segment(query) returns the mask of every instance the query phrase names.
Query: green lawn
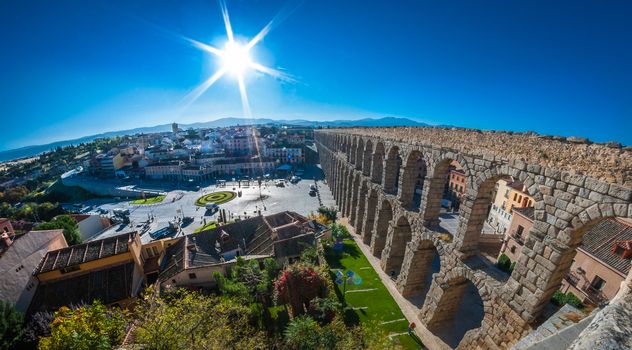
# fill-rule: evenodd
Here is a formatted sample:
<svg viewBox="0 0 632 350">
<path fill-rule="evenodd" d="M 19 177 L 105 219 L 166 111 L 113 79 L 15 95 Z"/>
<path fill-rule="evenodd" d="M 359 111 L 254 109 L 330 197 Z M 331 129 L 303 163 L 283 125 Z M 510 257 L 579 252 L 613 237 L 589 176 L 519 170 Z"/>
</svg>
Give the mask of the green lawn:
<svg viewBox="0 0 632 350">
<path fill-rule="evenodd" d="M 143 199 L 139 199 L 131 201 L 130 204 L 140 205 L 153 204 L 159 203 L 163 201 L 164 200 L 166 196 L 164 195 L 159 195 L 157 196 Z"/>
<path fill-rule="evenodd" d="M 205 225 L 199 227 L 192 232 L 194 233 L 198 233 L 203 231 L 212 229 L 217 227 L 217 222 L 213 221 L 209 222 Z"/>
<path fill-rule="evenodd" d="M 331 269 L 331 277 L 335 282 L 335 274 L 338 269 L 344 273 L 350 269 L 362 278 L 362 283 L 358 285 L 347 285 L 344 299 L 349 308 L 344 317 L 348 323 L 362 323 L 377 322 L 381 328 L 390 334 L 407 333 L 408 323 L 399 307 L 381 281 L 378 275 L 354 241 L 350 240 L 344 240 L 344 252 L 337 257 L 330 247 L 325 247 L 325 257 Z M 420 343 L 407 334 L 392 337 L 399 342 L 404 349 L 421 349 Z M 340 301 L 344 303 L 342 296 L 344 287 L 336 284 L 336 293 Z"/>
</svg>

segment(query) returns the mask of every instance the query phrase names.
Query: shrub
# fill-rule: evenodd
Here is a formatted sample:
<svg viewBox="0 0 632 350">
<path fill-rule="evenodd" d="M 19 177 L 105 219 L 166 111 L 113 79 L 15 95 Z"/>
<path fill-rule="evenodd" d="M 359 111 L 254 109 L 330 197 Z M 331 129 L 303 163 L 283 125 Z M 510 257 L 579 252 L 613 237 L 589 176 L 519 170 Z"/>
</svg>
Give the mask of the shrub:
<svg viewBox="0 0 632 350">
<path fill-rule="evenodd" d="M 580 309 L 583 308 L 583 304 L 580 299 L 571 292 L 564 293 L 557 289 L 553 295 L 551 301 L 554 305 L 562 306 L 566 304 L 569 304 Z"/>
<path fill-rule="evenodd" d="M 117 309 L 108 309 L 97 300 L 93 304 L 85 306 L 72 310 L 66 307 L 60 308 L 55 314 L 55 318 L 51 325 L 51 334 L 47 337 L 41 338 L 38 349 L 43 350 L 60 350 L 65 349 L 92 350 L 109 349 L 121 343 L 124 337 L 127 324 L 127 319 L 124 313 Z"/>
<path fill-rule="evenodd" d="M 12 304 L 4 301 L 0 300 L 0 349 L 9 349 L 16 345 L 21 338 L 23 333 L 23 315 L 15 310 Z"/>
<path fill-rule="evenodd" d="M 67 215 L 61 215 L 56 217 L 52 220 L 46 223 L 44 223 L 36 227 L 35 230 L 44 230 L 63 229 L 65 238 L 69 246 L 79 244 L 81 243 L 81 239 L 79 231 L 78 223 L 74 219 Z"/>
<path fill-rule="evenodd" d="M 511 274 L 512 270 L 514 265 L 515 267 L 515 263 L 512 263 L 509 257 L 503 253 L 499 256 L 496 266 L 500 269 L 510 274 Z"/>
</svg>

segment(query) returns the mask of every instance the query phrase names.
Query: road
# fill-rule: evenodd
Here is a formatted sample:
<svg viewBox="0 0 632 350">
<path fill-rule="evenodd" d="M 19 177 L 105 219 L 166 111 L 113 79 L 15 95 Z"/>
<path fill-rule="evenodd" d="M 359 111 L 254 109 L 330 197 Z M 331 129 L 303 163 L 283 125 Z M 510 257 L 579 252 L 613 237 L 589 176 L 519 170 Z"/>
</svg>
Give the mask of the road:
<svg viewBox="0 0 632 350">
<path fill-rule="evenodd" d="M 215 185 L 203 187 L 196 191 L 178 190 L 167 191 L 167 196 L 163 202 L 151 205 L 133 205 L 126 201 L 105 203 L 92 201 L 91 213 L 98 213 L 99 209 L 107 211 L 111 213 L 113 209 L 128 209 L 130 213 L 130 228 L 134 228 L 140 231 L 143 225 L 149 221 L 149 227 L 148 232 L 154 232 L 169 225 L 169 221 L 186 216 L 195 218 L 192 223 L 183 227 L 181 232 L 176 235 L 190 234 L 205 223 L 217 219 L 218 214 L 208 215 L 205 209 L 194 204 L 197 199 L 206 194 L 218 191 L 241 191 L 243 195 L 219 206 L 233 219 L 239 218 L 243 219 L 260 214 L 269 215 L 288 210 L 304 215 L 315 212 L 319 206 L 334 206 L 335 202 L 329 189 L 323 179 L 320 168 L 307 169 L 303 179 L 294 185 L 287 182 L 286 187 L 276 187 L 274 179 L 262 183 L 261 188 L 254 180 L 249 187 L 241 187 L 235 182 L 229 181 L 224 189 Z M 99 239 L 120 233 L 121 230 L 110 230 L 99 235 L 91 239 Z M 319 190 L 317 196 L 309 196 L 309 186 L 315 183 Z M 152 240 L 147 232 L 141 235 L 143 242 Z"/>
</svg>

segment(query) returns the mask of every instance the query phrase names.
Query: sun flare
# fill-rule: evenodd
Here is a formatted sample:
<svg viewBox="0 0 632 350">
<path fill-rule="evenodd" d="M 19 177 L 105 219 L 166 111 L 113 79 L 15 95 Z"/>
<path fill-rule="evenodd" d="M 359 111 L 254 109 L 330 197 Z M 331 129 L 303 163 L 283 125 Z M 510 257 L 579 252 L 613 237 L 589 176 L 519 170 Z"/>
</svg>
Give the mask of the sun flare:
<svg viewBox="0 0 632 350">
<path fill-rule="evenodd" d="M 251 67 L 252 61 L 248 47 L 240 44 L 234 41 L 228 41 L 221 53 L 222 66 L 225 71 L 234 74 L 238 76 L 242 75 L 247 68 Z"/>
</svg>

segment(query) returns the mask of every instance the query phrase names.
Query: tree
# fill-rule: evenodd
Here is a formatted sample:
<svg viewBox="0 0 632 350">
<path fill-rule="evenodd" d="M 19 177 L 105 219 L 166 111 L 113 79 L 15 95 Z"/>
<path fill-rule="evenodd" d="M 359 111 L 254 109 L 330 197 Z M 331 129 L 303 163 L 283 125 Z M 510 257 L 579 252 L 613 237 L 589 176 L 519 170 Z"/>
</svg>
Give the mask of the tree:
<svg viewBox="0 0 632 350">
<path fill-rule="evenodd" d="M 350 238 L 351 237 L 349 232 L 346 226 L 340 224 L 332 223 L 330 226 L 332 236 L 335 240 L 340 239 Z"/>
<path fill-rule="evenodd" d="M 326 278 L 313 268 L 315 267 L 302 263 L 298 263 L 289 266 L 284 270 L 274 286 L 275 290 L 275 301 L 289 304 L 289 312 L 292 317 L 304 314 L 312 299 L 325 296 L 327 291 L 327 285 Z"/>
<path fill-rule="evenodd" d="M 45 337 L 50 336 L 51 324 L 55 317 L 53 312 L 40 311 L 32 315 L 29 319 L 26 325 L 23 338 L 23 344 L 28 348 L 35 349 L 39 341 L 40 337 Z"/>
<path fill-rule="evenodd" d="M 336 315 L 336 311 L 337 312 L 341 306 L 341 304 L 335 300 L 331 298 L 319 298 L 317 297 L 311 300 L 308 312 L 311 316 L 321 324 L 326 324 L 332 321 Z"/>
<path fill-rule="evenodd" d="M 265 347 L 267 341 L 263 333 L 252 327 L 251 322 L 250 308 L 240 301 L 231 298 L 212 296 L 206 296 L 199 293 L 179 289 L 171 292 L 169 296 L 165 297 L 159 296 L 157 291 L 148 288 L 145 293 L 141 304 L 137 309 L 137 318 L 135 334 L 135 342 L 148 349 L 174 350 L 179 349 L 249 349 Z"/>
<path fill-rule="evenodd" d="M 317 322 L 308 316 L 300 316 L 293 319 L 288 325 L 284 333 L 286 345 L 291 349 L 302 349 L 306 350 L 317 349 L 319 345 L 321 329 Z"/>
<path fill-rule="evenodd" d="M 18 186 L 7 189 L 4 193 L 3 200 L 10 203 L 15 203 L 19 202 L 27 195 L 29 191 L 28 190 L 25 186 Z"/>
<path fill-rule="evenodd" d="M 22 336 L 24 325 L 23 326 L 24 319 L 22 314 L 16 311 L 12 304 L 6 301 L 0 300 L 0 350 L 10 349 L 19 342 Z"/>
<path fill-rule="evenodd" d="M 92 305 L 85 305 L 72 310 L 66 307 L 60 308 L 55 314 L 55 318 L 51 325 L 51 332 L 50 336 L 41 338 L 38 348 L 40 350 L 59 350 L 66 349 L 89 350 L 105 350 L 121 343 L 125 335 L 126 327 L 128 323 L 127 317 L 123 312 L 116 308 L 108 309 L 98 301 L 94 301 Z"/>
<path fill-rule="evenodd" d="M 301 253 L 300 258 L 301 261 L 307 264 L 317 265 L 319 262 L 319 257 L 318 252 L 315 246 L 303 243 L 299 243 L 303 245 L 304 245 L 303 250 Z"/>
<path fill-rule="evenodd" d="M 37 230 L 43 230 L 64 229 L 64 236 L 69 246 L 70 245 L 75 245 L 81 243 L 81 239 L 79 231 L 78 224 L 74 219 L 67 215 L 61 215 L 56 217 L 52 220 L 46 223 L 41 224 L 34 229 Z"/>
<path fill-rule="evenodd" d="M 322 206 L 317 209 L 319 214 L 323 216 L 326 220 L 327 221 L 322 223 L 326 225 L 331 223 L 335 223 L 335 222 L 337 218 L 338 211 L 335 207 L 331 206 L 332 207 L 326 207 Z"/>
</svg>

